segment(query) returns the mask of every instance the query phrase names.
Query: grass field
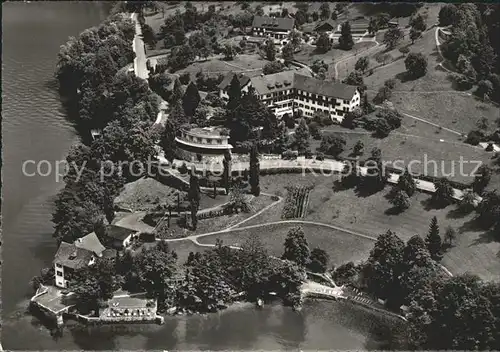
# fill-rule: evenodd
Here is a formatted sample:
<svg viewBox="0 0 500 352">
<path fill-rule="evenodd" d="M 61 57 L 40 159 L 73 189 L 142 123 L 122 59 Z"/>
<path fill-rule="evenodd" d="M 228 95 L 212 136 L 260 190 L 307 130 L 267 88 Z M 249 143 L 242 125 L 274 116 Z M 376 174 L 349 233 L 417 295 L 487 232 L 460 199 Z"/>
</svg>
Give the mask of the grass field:
<svg viewBox="0 0 500 352">
<path fill-rule="evenodd" d="M 225 61 L 221 59 L 215 59 L 203 62 L 196 62 L 183 69 L 176 72 L 177 74 L 181 74 L 185 72 L 189 72 L 191 76 L 192 80 L 194 80 L 197 73 L 200 71 L 215 75 L 220 74 L 224 75 L 230 71 L 237 72 L 243 72 L 250 77 L 256 76 L 261 74 L 263 68 L 268 62 L 267 60 L 263 59 L 257 54 L 248 55 L 247 53 L 243 55 L 238 55 L 233 61 Z"/>
<path fill-rule="evenodd" d="M 334 73 L 333 67 L 334 63 L 347 57 L 353 56 L 357 53 L 367 49 L 375 46 L 375 42 L 362 41 L 364 42 L 359 42 L 354 45 L 353 49 L 346 51 L 339 49 L 334 48 L 325 53 L 321 54 L 316 52 L 316 46 L 311 45 L 307 44 L 302 45 L 302 50 L 294 55 L 295 59 L 308 65 L 310 65 L 316 60 L 322 60 L 329 65 L 329 69 L 328 73 L 330 76 Z"/>
<path fill-rule="evenodd" d="M 123 190 L 115 200 L 115 204 L 127 208 L 137 211 L 142 210 L 148 210 L 157 206 L 161 203 L 169 202 L 173 202 L 177 200 L 177 194 L 181 194 L 181 198 L 183 197 L 183 193 L 174 188 L 167 186 L 152 178 L 141 178 L 141 179 L 126 184 Z"/>
<path fill-rule="evenodd" d="M 418 193 L 411 198 L 412 204 L 409 209 L 398 215 L 391 215 L 389 202 L 386 196 L 391 187 L 367 197 L 358 196 L 353 189 L 334 191 L 333 186 L 337 176 L 327 177 L 321 176 L 288 174 L 261 176 L 260 183 L 263 192 L 285 194 L 284 186 L 288 184 L 308 184 L 314 181 L 315 187 L 310 194 L 307 214 L 304 220 L 313 221 L 335 225 L 366 235 L 375 237 L 390 229 L 398 234 L 403 240 L 407 240 L 414 235 L 426 236 L 430 221 L 433 216 L 437 216 L 442 235 L 448 226 L 455 228 L 458 233 L 456 243 L 444 256 L 443 263 L 453 273 L 463 273 L 468 271 L 478 275 L 487 280 L 500 279 L 500 243 L 493 241 L 489 232 L 475 228 L 473 219 L 475 214 L 462 215 L 458 213 L 454 204 L 442 209 L 435 209 L 429 205 L 430 194 Z M 247 222 L 244 226 L 253 225 L 276 221 L 280 221 L 281 212 L 279 206 Z M 313 232 L 307 236 L 313 236 L 317 232 Z M 351 248 L 343 248 L 345 252 Z M 343 236 L 352 236 L 347 233 Z"/>
<path fill-rule="evenodd" d="M 330 256 L 330 263 L 336 266 L 349 261 L 360 261 L 366 258 L 373 245 L 373 241 L 360 237 L 345 234 L 339 231 L 316 225 L 302 224 L 310 249 L 318 247 L 324 249 Z M 259 238 L 272 255 L 279 256 L 283 253 L 283 245 L 287 234 L 290 229 L 299 226 L 294 224 L 279 224 L 268 226 L 225 233 L 211 236 L 203 237 L 199 239 L 199 243 L 215 244 L 216 239 L 221 239 L 223 244 L 230 245 L 240 246 L 249 238 L 254 236 Z"/>
<path fill-rule="evenodd" d="M 237 214 L 220 216 L 211 218 L 198 220 L 197 229 L 193 230 L 184 228 L 177 225 L 178 218 L 172 218 L 171 222 L 171 226 L 166 234 L 162 235 L 160 233 L 160 237 L 165 238 L 179 238 L 211 232 L 223 230 L 238 223 L 251 216 L 265 207 L 273 203 L 270 197 L 262 195 L 263 196 L 256 197 L 251 200 L 252 211 L 249 213 L 242 213 Z M 187 214 L 188 221 L 190 222 L 190 215 Z"/>
<path fill-rule="evenodd" d="M 440 131 L 436 128 L 419 122 L 414 126 L 408 117 L 405 124 L 399 129 L 383 139 L 375 137 L 371 133 L 360 128 L 350 130 L 337 126 L 326 127 L 323 133 L 340 136 L 346 140 L 346 150 L 340 155 L 344 157 L 352 156 L 353 147 L 358 141 L 362 141 L 364 145 L 364 153 L 359 157 L 365 159 L 369 156 L 372 148 L 380 148 L 383 160 L 394 162 L 400 160 L 398 165 L 408 165 L 412 161 L 418 161 L 421 163 L 412 162 L 411 171 L 416 173 L 439 177 L 446 176 L 451 180 L 468 183 L 475 179 L 472 173 L 476 167 L 476 163 L 463 163 L 463 175 L 460 171 L 459 164 L 460 156 L 465 161 L 479 161 L 487 165 L 491 164 L 492 153 L 485 152 L 482 148 L 469 145 L 459 141 L 455 135 L 445 131 Z M 311 140 L 311 149 L 315 150 L 320 145 L 320 141 Z M 427 161 L 437 161 L 437 167 L 429 163 L 427 168 L 423 167 Z"/>
<path fill-rule="evenodd" d="M 181 202 L 186 194 L 186 193 L 165 185 L 153 178 L 141 178 L 141 179 L 126 184 L 120 194 L 115 200 L 115 204 L 136 211 L 150 210 L 163 203 L 177 204 L 177 194 L 181 194 Z M 210 208 L 216 206 L 226 203 L 228 201 L 229 197 L 225 195 L 220 195 L 214 198 L 206 194 L 202 193 L 200 203 L 200 209 Z"/>
</svg>

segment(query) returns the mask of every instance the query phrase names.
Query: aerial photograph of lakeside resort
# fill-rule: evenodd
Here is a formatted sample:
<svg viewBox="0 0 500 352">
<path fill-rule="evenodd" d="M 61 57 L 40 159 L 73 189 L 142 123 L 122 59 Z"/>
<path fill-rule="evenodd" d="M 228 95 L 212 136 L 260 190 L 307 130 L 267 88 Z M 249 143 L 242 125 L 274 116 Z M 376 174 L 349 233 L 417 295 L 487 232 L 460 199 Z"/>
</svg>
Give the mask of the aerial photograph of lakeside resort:
<svg viewBox="0 0 500 352">
<path fill-rule="evenodd" d="M 112 1 L 7 1 L 2 3 L 2 103 L 1 308 L 0 351 L 167 350 L 282 351 L 359 350 L 500 350 L 500 2 L 430 2 Z"/>
</svg>

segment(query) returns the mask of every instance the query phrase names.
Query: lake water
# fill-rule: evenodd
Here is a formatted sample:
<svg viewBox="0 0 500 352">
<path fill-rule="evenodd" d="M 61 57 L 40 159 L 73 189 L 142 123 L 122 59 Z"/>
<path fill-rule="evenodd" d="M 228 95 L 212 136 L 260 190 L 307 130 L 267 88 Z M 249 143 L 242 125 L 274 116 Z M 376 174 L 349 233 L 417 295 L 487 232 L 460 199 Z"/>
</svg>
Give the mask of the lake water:
<svg viewBox="0 0 500 352">
<path fill-rule="evenodd" d="M 78 139 L 71 124 L 67 121 L 55 87 L 54 72 L 59 46 L 83 30 L 99 23 L 106 15 L 106 5 L 94 2 L 59 2 L 3 3 L 2 31 L 3 35 L 2 65 L 3 131 L 4 151 L 3 187 L 2 310 L 2 342 L 4 349 L 12 350 L 139 349 L 211 349 L 215 350 L 258 349 L 272 350 L 307 349 L 377 349 L 394 347 L 391 331 L 394 322 L 363 310 L 332 302 L 308 302 L 301 313 L 278 305 L 270 305 L 259 311 L 252 306 L 237 306 L 217 314 L 198 316 L 168 318 L 165 325 L 131 325 L 90 328 L 76 324 L 65 328 L 62 337 L 54 340 L 38 320 L 25 313 L 30 295 L 28 283 L 30 278 L 38 273 L 40 268 L 49 266 L 56 249 L 51 235 L 53 231 L 51 217 L 53 197 L 63 185 L 52 177 L 28 177 L 22 175 L 22 163 L 27 160 L 55 162 L 64 158 L 70 146 Z"/>
</svg>

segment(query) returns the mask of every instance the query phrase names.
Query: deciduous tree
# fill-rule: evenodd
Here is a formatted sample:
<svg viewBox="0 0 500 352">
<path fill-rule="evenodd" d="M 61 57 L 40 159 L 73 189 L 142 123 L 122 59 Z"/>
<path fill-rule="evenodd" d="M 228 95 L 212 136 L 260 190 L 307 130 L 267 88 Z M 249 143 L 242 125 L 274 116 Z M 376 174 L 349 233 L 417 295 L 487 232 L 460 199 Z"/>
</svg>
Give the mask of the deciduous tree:
<svg viewBox="0 0 500 352">
<path fill-rule="evenodd" d="M 427 72 L 427 58 L 424 57 L 422 53 L 409 53 L 405 60 L 405 66 L 407 70 L 411 77 L 418 78 L 424 76 Z"/>
<path fill-rule="evenodd" d="M 310 252 L 306 238 L 303 230 L 301 226 L 299 226 L 289 230 L 284 245 L 284 252 L 282 256 L 282 259 L 290 260 L 298 264 L 299 266 L 304 267 L 309 263 L 310 257 Z"/>
<path fill-rule="evenodd" d="M 355 66 L 355 70 L 363 72 L 363 75 L 367 69 L 369 65 L 369 58 L 366 56 L 362 56 L 364 57 L 359 58 L 356 63 Z"/>
<path fill-rule="evenodd" d="M 391 49 L 395 48 L 402 39 L 403 39 L 404 35 L 403 31 L 398 27 L 394 28 L 391 28 L 387 30 L 384 34 L 383 42 L 387 47 L 387 48 Z"/>
<path fill-rule="evenodd" d="M 295 143 L 297 147 L 299 154 L 303 154 L 309 147 L 309 138 L 310 136 L 308 127 L 306 123 L 305 119 L 301 119 L 295 133 Z"/>
<path fill-rule="evenodd" d="M 320 248 L 314 248 L 311 252 L 310 257 L 310 261 L 308 265 L 308 269 L 313 272 L 322 273 L 326 272 L 328 265 L 329 260 L 329 256 L 326 252 L 326 251 Z"/>
</svg>

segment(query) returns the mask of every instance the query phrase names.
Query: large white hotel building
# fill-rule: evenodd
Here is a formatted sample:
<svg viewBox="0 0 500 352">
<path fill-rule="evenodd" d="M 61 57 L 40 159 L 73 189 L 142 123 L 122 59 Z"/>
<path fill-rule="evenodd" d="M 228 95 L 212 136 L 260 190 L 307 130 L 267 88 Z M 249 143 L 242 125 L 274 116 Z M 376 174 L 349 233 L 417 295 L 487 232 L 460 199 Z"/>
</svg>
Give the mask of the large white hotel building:
<svg viewBox="0 0 500 352">
<path fill-rule="evenodd" d="M 301 109 L 303 116 L 311 117 L 317 112 L 323 112 L 329 115 L 334 122 L 341 122 L 346 114 L 360 105 L 360 93 L 356 86 L 324 80 L 320 80 L 295 71 L 286 71 L 278 73 L 249 78 L 241 74 L 237 76 L 244 93 L 252 85 L 259 99 L 272 109 L 277 118 L 283 118 L 286 114 L 293 116 L 294 111 Z M 232 79 L 235 73 L 229 73 L 219 86 L 219 95 L 223 100 L 228 100 L 228 90 Z"/>
</svg>

